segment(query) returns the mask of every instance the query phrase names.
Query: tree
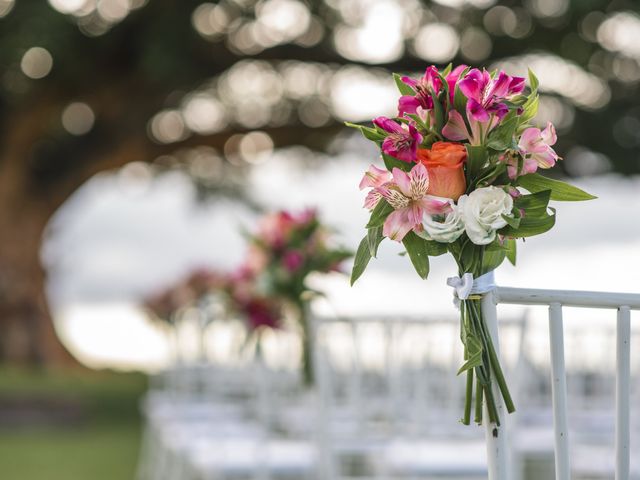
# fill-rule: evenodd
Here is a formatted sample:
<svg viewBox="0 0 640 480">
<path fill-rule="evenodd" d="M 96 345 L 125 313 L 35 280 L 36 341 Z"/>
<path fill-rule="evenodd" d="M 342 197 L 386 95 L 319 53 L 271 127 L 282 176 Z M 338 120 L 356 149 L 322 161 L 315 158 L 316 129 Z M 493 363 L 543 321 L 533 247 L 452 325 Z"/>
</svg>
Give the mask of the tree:
<svg viewBox="0 0 640 480">
<path fill-rule="evenodd" d="M 626 46 L 605 37 L 598 40 L 594 33 L 621 10 L 637 21 L 637 3 L 620 1 L 610 7 L 606 1 L 560 2 L 567 10 L 544 12 L 539 1 L 526 2 L 527 8 L 512 0 L 496 7 L 480 1 L 454 8 L 435 3 L 382 1 L 404 17 L 399 53 L 382 58 L 355 46 L 353 32 L 366 24 L 373 2 L 356 2 L 277 0 L 222 0 L 215 4 L 192 0 L 104 0 L 32 2 L 0 2 L 0 65 L 3 73 L 0 94 L 0 356 L 6 360 L 33 363 L 58 363 L 70 359 L 55 334 L 44 295 L 45 273 L 40 264 L 39 250 L 46 226 L 53 213 L 83 183 L 97 173 L 137 161 L 165 163 L 169 155 L 178 161 L 189 159 L 189 153 L 203 145 L 214 148 L 208 154 L 234 158 L 242 135 L 259 128 L 274 146 L 303 145 L 319 152 L 328 149 L 335 135 L 342 132 L 340 112 L 330 103 L 328 81 L 352 67 L 373 78 L 389 71 L 419 71 L 429 58 L 414 42 L 429 24 L 450 24 L 461 35 L 462 43 L 446 61 L 469 62 L 474 49 L 465 46 L 474 31 L 480 40 L 489 38 L 494 47 L 474 61 L 482 64 L 532 51 L 545 51 L 583 66 L 591 78 L 601 78 L 613 97 L 594 114 L 593 106 L 577 107 L 556 90 L 548 93 L 574 116 L 563 134 L 563 148 L 580 145 L 608 155 L 614 168 L 628 174 L 640 171 L 637 137 L 628 132 L 623 135 L 611 129 L 623 110 L 631 125 L 640 115 L 636 78 L 640 78 L 638 59 Z M 229 92 L 233 71 L 246 81 L 250 71 L 259 79 L 272 79 L 272 90 Z M 205 92 L 209 102 L 202 103 L 191 125 L 184 111 L 194 91 Z M 197 178 L 209 190 L 224 192 L 228 185 Z M 292 92 L 281 85 L 296 77 L 300 83 Z M 225 115 L 219 123 L 208 121 L 216 111 Z M 525 32 L 515 30 L 514 25 L 529 25 Z M 224 168 L 247 168 L 234 162 Z M 619 65 L 609 73 L 606 65 Z"/>
</svg>

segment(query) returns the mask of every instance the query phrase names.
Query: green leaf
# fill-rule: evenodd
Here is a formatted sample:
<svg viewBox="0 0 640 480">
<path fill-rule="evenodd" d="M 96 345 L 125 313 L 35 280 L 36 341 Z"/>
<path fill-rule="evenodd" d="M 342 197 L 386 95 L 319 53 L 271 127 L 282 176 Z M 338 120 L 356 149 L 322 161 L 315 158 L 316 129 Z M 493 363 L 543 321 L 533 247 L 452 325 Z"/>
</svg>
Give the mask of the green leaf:
<svg viewBox="0 0 640 480">
<path fill-rule="evenodd" d="M 501 234 L 509 237 L 520 238 L 533 236 L 544 233 L 551 229 L 555 224 L 555 210 L 551 207 L 552 215 L 546 214 L 544 216 L 534 217 L 526 216 L 522 218 L 518 229 L 514 229 L 510 226 L 506 227 L 500 231 Z"/>
<path fill-rule="evenodd" d="M 453 65 L 452 63 L 449 63 L 445 69 L 441 72 L 441 76 L 446 77 L 452 71 Z"/>
<path fill-rule="evenodd" d="M 500 245 L 498 240 L 497 240 L 486 248 L 482 256 L 482 260 L 481 273 L 483 274 L 494 270 L 501 265 L 505 258 L 507 253 L 504 247 Z"/>
<path fill-rule="evenodd" d="M 427 241 L 419 237 L 414 232 L 410 232 L 403 238 L 403 244 L 405 247 L 413 265 L 416 271 L 421 278 L 426 279 L 429 272 L 429 255 L 426 243 Z"/>
<path fill-rule="evenodd" d="M 518 228 L 520 224 L 521 218 L 519 218 L 508 216 L 503 214 L 502 217 L 507 223 L 510 226 L 516 229 Z"/>
<path fill-rule="evenodd" d="M 519 117 L 519 124 L 523 125 L 536 116 L 538 108 L 539 102 L 539 97 L 537 93 L 533 93 L 529 98 L 523 106 L 523 113 Z"/>
<path fill-rule="evenodd" d="M 517 248 L 516 240 L 512 238 L 510 238 L 505 240 L 505 248 L 507 249 L 506 256 L 506 257 L 513 266 L 517 265 L 516 264 L 516 260 Z"/>
<path fill-rule="evenodd" d="M 406 84 L 402 81 L 402 77 L 398 74 L 397 73 L 393 73 L 393 77 L 397 87 L 401 95 L 405 95 L 414 96 L 416 93 L 410 86 Z"/>
<path fill-rule="evenodd" d="M 547 208 L 551 193 L 550 189 L 527 195 L 521 195 L 514 200 L 514 208 L 525 211 L 524 218 L 531 217 L 543 217 L 547 215 Z"/>
<path fill-rule="evenodd" d="M 410 171 L 413 165 L 413 164 L 399 160 L 386 154 L 382 154 L 383 161 L 387 169 L 391 172 L 394 168 L 398 168 L 406 172 Z"/>
<path fill-rule="evenodd" d="M 388 215 L 393 211 L 393 207 L 387 203 L 385 199 L 381 199 L 373 210 L 369 221 L 366 227 L 369 229 L 382 226 Z"/>
<path fill-rule="evenodd" d="M 378 248 L 380 244 L 383 239 L 382 230 L 383 230 L 382 226 L 378 226 L 380 227 L 375 227 L 368 229 L 367 236 L 368 245 L 370 254 L 372 257 L 376 257 Z"/>
<path fill-rule="evenodd" d="M 357 280 L 364 272 L 371 258 L 370 250 L 369 249 L 368 236 L 365 236 L 361 241 L 356 252 L 355 258 L 350 281 L 352 287 Z"/>
<path fill-rule="evenodd" d="M 505 118 L 502 124 L 491 133 L 487 146 L 495 150 L 501 151 L 512 147 L 514 134 L 518 125 L 518 119 L 514 114 L 509 118 Z"/>
<path fill-rule="evenodd" d="M 345 122 L 346 127 L 354 128 L 358 129 L 366 139 L 376 142 L 382 141 L 386 136 L 386 135 L 380 132 L 374 128 L 367 127 L 362 125 L 354 124 L 349 122 Z"/>
<path fill-rule="evenodd" d="M 483 146 L 479 145 L 475 146 L 468 144 L 466 146 L 468 156 L 467 157 L 467 182 L 470 187 L 473 181 L 477 178 L 478 172 L 484 167 L 488 160 L 487 149 Z"/>
<path fill-rule="evenodd" d="M 550 199 L 558 201 L 583 201 L 598 198 L 576 187 L 561 181 L 548 178 L 537 173 L 533 173 L 522 176 L 518 178 L 518 184 L 527 190 L 533 193 L 545 190 L 550 190 L 551 194 Z"/>
<path fill-rule="evenodd" d="M 436 132 L 440 134 L 444 125 L 444 113 L 442 105 L 437 95 L 432 94 L 431 97 L 433 101 L 434 124 L 434 128 Z"/>
<path fill-rule="evenodd" d="M 529 67 L 528 72 L 528 74 L 530 86 L 532 91 L 535 92 L 538 90 L 539 83 L 538 79 L 532 70 Z"/>
<path fill-rule="evenodd" d="M 418 236 L 423 239 L 426 243 L 426 247 L 429 256 L 439 256 L 448 253 L 448 244 L 435 241 L 431 239 L 425 231 L 420 232 L 414 232 Z"/>
<path fill-rule="evenodd" d="M 481 366 L 483 363 L 482 357 L 483 351 L 483 347 L 481 342 L 475 335 L 470 332 L 468 332 L 464 339 L 463 343 L 464 343 L 467 356 L 467 360 L 460 368 L 457 373 L 457 376 L 473 368 Z"/>
</svg>

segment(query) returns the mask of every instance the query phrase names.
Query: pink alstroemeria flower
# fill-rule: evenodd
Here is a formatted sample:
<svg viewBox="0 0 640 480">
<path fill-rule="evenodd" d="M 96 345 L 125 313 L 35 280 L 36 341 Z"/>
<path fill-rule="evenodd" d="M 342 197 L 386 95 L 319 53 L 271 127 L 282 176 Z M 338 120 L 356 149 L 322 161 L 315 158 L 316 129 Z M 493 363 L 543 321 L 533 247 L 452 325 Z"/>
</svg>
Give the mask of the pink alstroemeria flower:
<svg viewBox="0 0 640 480">
<path fill-rule="evenodd" d="M 501 70 L 494 79 L 486 70 L 471 69 L 458 84 L 461 91 L 467 98 L 467 113 L 470 118 L 480 122 L 488 122 L 491 116 L 496 116 L 501 119 L 508 111 L 508 107 L 501 101 L 522 92 L 524 88 L 524 78 L 520 77 L 511 77 Z"/>
<path fill-rule="evenodd" d="M 373 188 L 368 193 L 365 199 L 364 207 L 372 211 L 382 197 L 378 189 L 392 180 L 392 176 L 390 172 L 384 169 L 381 169 L 371 164 L 368 170 L 363 177 L 359 186 L 360 190 L 367 188 Z"/>
<path fill-rule="evenodd" d="M 373 123 L 390 134 L 383 140 L 382 146 L 382 150 L 385 154 L 405 162 L 410 163 L 415 162 L 417 149 L 423 138 L 414 126 L 405 124 L 398 123 L 386 117 L 377 117 L 373 121 Z"/>
<path fill-rule="evenodd" d="M 557 140 L 556 132 L 554 127 L 549 121 L 546 127 L 543 131 L 537 128 L 528 128 L 523 132 L 519 142 L 518 147 L 525 161 L 525 166 L 529 161 L 530 169 L 533 168 L 534 173 L 536 169 L 532 166 L 534 161 L 536 167 L 545 168 L 545 169 L 553 167 L 560 158 L 551 146 L 555 144 Z"/>
<path fill-rule="evenodd" d="M 426 70 L 424 76 L 417 80 L 407 77 L 402 77 L 402 81 L 409 86 L 415 91 L 415 95 L 405 95 L 400 97 L 398 105 L 398 111 L 400 116 L 407 114 L 413 114 L 417 113 L 417 109 L 429 110 L 433 109 L 433 102 L 432 95 L 437 95 L 440 91 L 442 87 L 442 81 L 435 66 L 429 66 Z"/>
<path fill-rule="evenodd" d="M 392 172 L 393 180 L 377 190 L 394 209 L 384 222 L 383 229 L 383 235 L 393 240 L 400 242 L 412 230 L 418 231 L 422 229 L 422 217 L 427 213 L 432 215 L 446 212 L 450 207 L 450 200 L 426 194 L 429 184 L 427 169 L 421 164 L 416 164 L 409 173 L 407 173 L 395 167 Z"/>
<path fill-rule="evenodd" d="M 519 172 L 518 169 L 518 165 L 519 161 L 517 157 L 511 155 L 506 157 L 507 169 L 508 175 L 510 179 L 514 179 L 521 175 L 523 175 L 536 172 L 538 167 L 537 163 L 534 159 L 530 158 L 524 157 Z"/>
</svg>

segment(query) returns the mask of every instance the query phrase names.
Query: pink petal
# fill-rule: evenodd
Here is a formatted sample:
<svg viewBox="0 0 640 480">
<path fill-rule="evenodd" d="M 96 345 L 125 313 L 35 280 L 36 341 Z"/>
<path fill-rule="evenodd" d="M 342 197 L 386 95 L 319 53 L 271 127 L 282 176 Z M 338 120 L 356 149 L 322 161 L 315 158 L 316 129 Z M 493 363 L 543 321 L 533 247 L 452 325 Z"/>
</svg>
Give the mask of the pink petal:
<svg viewBox="0 0 640 480">
<path fill-rule="evenodd" d="M 548 145 L 553 145 L 556 143 L 557 139 L 556 131 L 554 125 L 550 122 L 548 122 L 546 127 L 541 133 L 541 137 L 544 143 Z"/>
<path fill-rule="evenodd" d="M 493 84 L 486 96 L 488 99 L 494 96 L 499 98 L 503 98 L 507 95 L 511 81 L 511 78 L 503 71 L 501 71 L 493 82 Z"/>
<path fill-rule="evenodd" d="M 473 99 L 469 99 L 467 103 L 467 111 L 469 118 L 475 120 L 479 122 L 485 122 L 489 120 L 489 114 L 487 111 L 480 103 Z"/>
<path fill-rule="evenodd" d="M 422 163 L 418 163 L 412 169 L 410 173 L 411 181 L 411 186 L 410 184 L 412 198 L 416 199 L 420 198 L 426 194 L 429 185 L 429 181 L 428 172 L 426 168 Z"/>
<path fill-rule="evenodd" d="M 409 221 L 408 216 L 411 207 L 407 207 L 407 208 L 394 211 L 386 218 L 383 227 L 383 235 L 392 240 L 399 242 L 401 242 L 408 232 L 412 230 L 414 224 Z"/>
<path fill-rule="evenodd" d="M 365 198 L 364 207 L 365 208 L 369 210 L 373 210 L 377 205 L 382 197 L 381 193 L 374 189 L 369 192 Z"/>
<path fill-rule="evenodd" d="M 411 179 L 407 173 L 403 171 L 396 167 L 394 167 L 392 171 L 393 178 L 394 182 L 398 187 L 403 195 L 407 197 L 411 197 Z"/>
<path fill-rule="evenodd" d="M 550 168 L 554 166 L 558 158 L 557 154 L 555 152 L 551 147 L 547 147 L 547 150 L 543 153 L 537 153 L 533 155 L 533 157 L 541 168 Z"/>
<path fill-rule="evenodd" d="M 387 170 L 379 168 L 371 164 L 369 168 L 363 177 L 359 185 L 360 190 L 371 187 L 378 187 L 391 180 L 392 176 Z"/>
<path fill-rule="evenodd" d="M 403 77 L 401 77 L 402 82 L 408 85 L 413 88 L 415 88 L 417 84 L 417 82 L 415 79 L 405 76 Z"/>
<path fill-rule="evenodd" d="M 521 137 L 518 145 L 521 151 L 528 153 L 532 153 L 540 150 L 541 133 L 539 129 L 531 127 L 524 130 Z"/>
<path fill-rule="evenodd" d="M 426 70 L 423 79 L 426 83 L 428 85 L 432 88 L 435 93 L 439 92 L 442 87 L 442 82 L 439 76 L 438 69 L 434 66 L 429 66 Z"/>
<path fill-rule="evenodd" d="M 446 213 L 451 210 L 451 199 L 436 196 L 432 195 L 427 195 L 420 200 L 420 205 L 423 210 L 431 215 L 436 215 Z"/>
<path fill-rule="evenodd" d="M 412 96 L 401 96 L 398 103 L 398 112 L 400 116 L 406 113 L 412 114 L 416 113 L 417 108 L 421 106 L 419 101 L 416 97 Z"/>
<path fill-rule="evenodd" d="M 514 95 L 520 93 L 524 90 L 525 84 L 525 78 L 523 77 L 512 77 L 511 82 L 509 86 L 509 95 Z"/>
<path fill-rule="evenodd" d="M 404 131 L 400 125 L 394 121 L 386 117 L 381 116 L 373 119 L 374 126 L 375 125 L 386 131 L 390 133 L 404 133 Z"/>
<path fill-rule="evenodd" d="M 460 113 L 455 110 L 451 110 L 449 113 L 448 121 L 443 128 L 442 133 L 447 139 L 457 141 L 469 139 L 469 135 L 463 118 Z"/>
<path fill-rule="evenodd" d="M 533 158 L 525 158 L 524 161 L 522 171 L 523 169 L 523 174 L 535 173 L 537 170 L 538 166 L 538 162 Z"/>
<path fill-rule="evenodd" d="M 467 74 L 458 84 L 461 91 L 467 98 L 479 101 L 481 100 L 483 90 L 485 86 L 482 73 L 477 69 L 472 69 Z"/>
</svg>

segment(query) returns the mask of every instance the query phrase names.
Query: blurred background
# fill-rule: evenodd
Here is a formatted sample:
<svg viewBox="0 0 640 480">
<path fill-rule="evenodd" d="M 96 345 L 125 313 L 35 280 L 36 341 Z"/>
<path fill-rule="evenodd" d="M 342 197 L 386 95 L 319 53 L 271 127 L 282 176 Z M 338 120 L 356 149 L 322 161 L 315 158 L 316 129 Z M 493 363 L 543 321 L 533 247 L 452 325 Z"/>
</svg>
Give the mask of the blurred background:
<svg viewBox="0 0 640 480">
<path fill-rule="evenodd" d="M 0 434 L 0 467 L 7 479 L 133 479 L 141 432 L 138 400 L 146 389 L 146 374 L 159 372 L 172 362 L 171 344 L 164 329 L 150 322 L 141 302 L 174 283 L 196 268 L 233 269 L 246 253 L 242 230 L 250 230 L 261 212 L 277 208 L 317 207 L 324 221 L 337 230 L 342 244 L 355 250 L 367 218 L 357 186 L 364 169 L 377 158 L 372 145 L 344 127 L 343 121 L 359 122 L 395 113 L 397 94 L 390 72 L 422 72 L 427 64 L 464 64 L 499 68 L 523 76 L 528 66 L 540 77 L 540 124 L 552 121 L 558 129 L 557 151 L 564 159 L 552 175 L 572 177 L 575 184 L 600 197 L 594 202 L 558 205 L 558 225 L 551 234 L 529 240 L 521 248 L 518 268 L 503 266 L 496 276 L 500 285 L 640 292 L 640 4 L 631 0 L 438 0 L 219 0 L 0 0 Z M 386 244 L 358 285 L 350 289 L 347 277 L 337 273 L 310 279 L 310 284 L 327 295 L 315 308 L 319 315 L 367 315 L 373 313 L 455 316 L 445 278 L 456 269 L 452 261 L 438 257 L 427 282 L 417 279 L 397 246 Z M 610 351 L 607 345 L 595 346 L 593 356 Z"/>
</svg>

